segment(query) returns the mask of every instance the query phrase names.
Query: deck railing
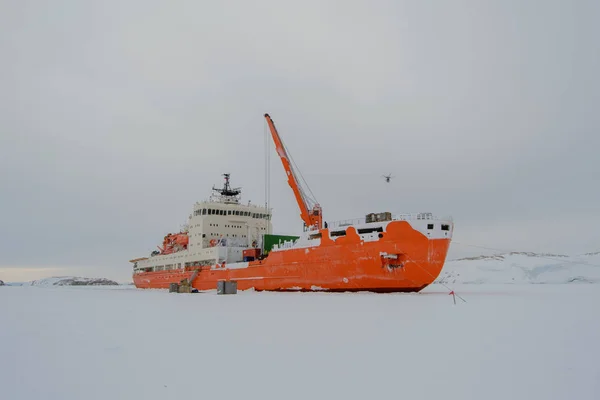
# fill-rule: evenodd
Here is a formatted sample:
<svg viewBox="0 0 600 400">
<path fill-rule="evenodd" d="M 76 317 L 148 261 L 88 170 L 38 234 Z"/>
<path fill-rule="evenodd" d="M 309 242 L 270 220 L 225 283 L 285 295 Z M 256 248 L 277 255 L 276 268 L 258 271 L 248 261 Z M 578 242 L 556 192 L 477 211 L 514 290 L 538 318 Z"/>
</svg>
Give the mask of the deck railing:
<svg viewBox="0 0 600 400">
<path fill-rule="evenodd" d="M 452 221 L 452 217 L 441 217 L 435 216 L 431 213 L 406 213 L 404 214 L 398 214 L 392 216 L 392 220 L 404 220 L 408 221 L 413 220 L 443 220 Z M 327 223 L 329 229 L 336 228 L 344 228 L 348 226 L 366 224 L 366 218 L 365 217 L 361 218 L 357 218 L 330 222 Z"/>
<path fill-rule="evenodd" d="M 365 218 L 355 218 L 353 219 L 342 220 L 340 221 L 327 222 L 328 226 L 329 229 L 334 228 L 343 228 L 348 226 L 355 225 L 364 224 L 366 220 Z"/>
</svg>

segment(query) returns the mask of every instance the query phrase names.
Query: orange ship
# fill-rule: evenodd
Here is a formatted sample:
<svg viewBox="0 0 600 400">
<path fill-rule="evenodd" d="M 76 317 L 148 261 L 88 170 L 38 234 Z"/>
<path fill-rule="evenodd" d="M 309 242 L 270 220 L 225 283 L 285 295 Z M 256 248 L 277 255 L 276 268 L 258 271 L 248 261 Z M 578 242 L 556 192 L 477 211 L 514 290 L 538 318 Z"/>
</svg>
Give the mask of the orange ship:
<svg viewBox="0 0 600 400">
<path fill-rule="evenodd" d="M 367 214 L 363 219 L 323 223 L 321 206 L 312 200 L 301 186 L 284 145 L 271 118 L 264 114 L 277 151 L 300 209 L 304 230 L 297 236 L 271 235 L 271 209 L 265 207 L 241 203 L 241 188 L 231 188 L 228 173 L 222 188 L 213 188 L 213 194 L 209 200 L 196 203 L 188 222 L 179 233 L 166 235 L 161 246 L 148 257 L 133 259 L 133 281 L 137 288 L 169 288 L 170 284 L 186 281 L 200 291 L 216 289 L 219 281 L 235 281 L 239 290 L 254 289 L 260 291 L 361 291 L 388 292 L 418 292 L 433 282 L 442 270 L 453 233 L 453 222 L 451 218 L 436 218 L 430 213 L 393 215 L 389 212 Z"/>
</svg>

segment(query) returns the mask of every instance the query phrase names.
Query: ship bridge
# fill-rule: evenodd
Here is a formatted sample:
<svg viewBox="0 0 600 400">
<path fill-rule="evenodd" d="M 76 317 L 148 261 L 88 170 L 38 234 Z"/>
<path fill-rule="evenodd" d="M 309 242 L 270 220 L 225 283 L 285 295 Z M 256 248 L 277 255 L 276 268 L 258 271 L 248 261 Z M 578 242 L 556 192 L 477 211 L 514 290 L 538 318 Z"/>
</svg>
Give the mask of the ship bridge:
<svg viewBox="0 0 600 400">
<path fill-rule="evenodd" d="M 193 214 L 189 218 L 188 234 L 190 238 L 190 250 L 217 246 L 238 247 L 248 248 L 260 246 L 263 235 L 272 232 L 271 215 L 271 210 L 263 206 L 253 205 L 249 202 L 245 205 L 241 203 L 241 188 L 230 188 L 230 174 L 222 174 L 225 178 L 224 186 L 220 188 L 213 187 L 213 193 L 207 201 L 197 202 L 194 206 Z"/>
<path fill-rule="evenodd" d="M 261 248 L 263 236 L 272 232 L 271 209 L 264 206 L 255 205 L 250 202 L 242 205 L 241 196 L 242 192 L 241 188 L 231 188 L 230 183 L 230 174 L 223 174 L 225 181 L 223 187 L 219 188 L 213 187 L 211 196 L 207 200 L 195 203 L 192 212 L 182 232 L 187 234 L 188 239 L 187 248 L 168 254 L 162 254 L 156 250 L 148 259 L 136 260 L 135 268 L 140 272 L 176 269 L 186 266 L 211 265 L 223 263 L 233 263 L 243 261 L 243 250 L 250 248 Z"/>
</svg>

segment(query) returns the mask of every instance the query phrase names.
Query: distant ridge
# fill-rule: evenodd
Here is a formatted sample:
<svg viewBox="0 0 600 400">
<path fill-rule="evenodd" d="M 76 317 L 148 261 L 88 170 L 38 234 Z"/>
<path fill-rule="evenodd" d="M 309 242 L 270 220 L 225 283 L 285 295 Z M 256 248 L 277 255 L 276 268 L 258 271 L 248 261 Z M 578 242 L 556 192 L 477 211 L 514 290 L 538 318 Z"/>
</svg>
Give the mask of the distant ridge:
<svg viewBox="0 0 600 400">
<path fill-rule="evenodd" d="M 435 282 L 447 284 L 456 283 L 482 284 L 547 283 L 600 283 L 600 252 L 587 253 L 582 255 L 574 256 L 546 253 L 518 252 L 505 253 L 462 258 L 447 261 L 439 277 Z"/>
<path fill-rule="evenodd" d="M 525 255 L 531 257 L 560 257 L 567 258 L 571 256 L 559 254 L 545 253 L 521 252 L 509 252 L 507 253 L 498 254 L 492 255 L 482 255 L 478 256 L 461 258 L 448 261 L 452 261 L 475 260 L 481 260 L 490 258 L 493 259 L 503 259 L 507 256 L 516 255 Z M 589 253 L 585 255 L 589 255 L 600 254 L 600 252 L 596 253 Z"/>
<path fill-rule="evenodd" d="M 583 256 L 589 256 L 600 255 L 600 251 L 595 252 L 587 253 L 583 254 Z"/>
<path fill-rule="evenodd" d="M 24 286 L 118 286 L 120 283 L 104 278 L 89 278 L 81 277 L 66 276 L 62 277 L 56 277 L 46 278 L 29 282 Z"/>
</svg>

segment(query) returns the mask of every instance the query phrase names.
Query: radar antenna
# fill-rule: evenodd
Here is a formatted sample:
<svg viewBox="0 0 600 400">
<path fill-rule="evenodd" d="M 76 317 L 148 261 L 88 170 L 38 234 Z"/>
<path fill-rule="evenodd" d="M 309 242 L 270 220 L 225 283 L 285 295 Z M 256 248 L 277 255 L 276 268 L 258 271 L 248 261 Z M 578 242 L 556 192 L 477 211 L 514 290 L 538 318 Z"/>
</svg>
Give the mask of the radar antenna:
<svg viewBox="0 0 600 400">
<path fill-rule="evenodd" d="M 213 186 L 212 191 L 219 193 L 221 201 L 227 203 L 239 203 L 240 198 L 239 197 L 241 193 L 241 187 L 235 188 L 231 188 L 229 181 L 230 177 L 230 173 L 225 173 L 221 175 L 223 175 L 225 180 L 224 184 L 222 188 L 217 188 Z"/>
</svg>

